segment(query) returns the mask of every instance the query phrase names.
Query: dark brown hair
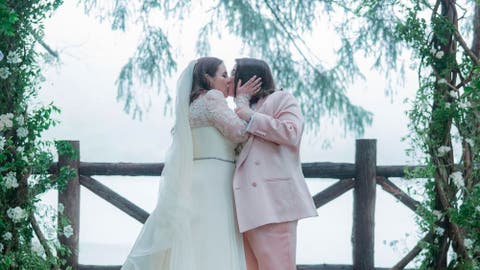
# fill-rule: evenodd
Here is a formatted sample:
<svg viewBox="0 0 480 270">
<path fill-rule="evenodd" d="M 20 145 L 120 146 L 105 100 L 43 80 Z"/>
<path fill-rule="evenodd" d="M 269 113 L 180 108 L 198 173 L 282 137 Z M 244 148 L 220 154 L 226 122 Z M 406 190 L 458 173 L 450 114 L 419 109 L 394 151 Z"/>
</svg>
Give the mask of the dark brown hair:
<svg viewBox="0 0 480 270">
<path fill-rule="evenodd" d="M 250 101 L 251 104 L 256 103 L 258 100 L 267 96 L 274 92 L 276 87 L 274 82 L 270 67 L 265 61 L 259 59 L 251 58 L 240 58 L 235 60 L 236 64 L 235 73 L 231 75 L 234 77 L 234 94 L 236 97 L 236 92 L 238 81 L 241 80 L 242 84 L 246 82 L 255 75 L 262 79 L 261 87 L 260 91 L 253 96 Z"/>
<path fill-rule="evenodd" d="M 199 95 L 211 89 L 211 87 L 205 75 L 210 75 L 208 76 L 214 77 L 219 67 L 223 62 L 222 60 L 214 57 L 204 57 L 197 59 L 197 64 L 195 64 L 193 72 L 193 76 L 192 87 L 190 97 L 190 103 L 194 101 Z"/>
</svg>

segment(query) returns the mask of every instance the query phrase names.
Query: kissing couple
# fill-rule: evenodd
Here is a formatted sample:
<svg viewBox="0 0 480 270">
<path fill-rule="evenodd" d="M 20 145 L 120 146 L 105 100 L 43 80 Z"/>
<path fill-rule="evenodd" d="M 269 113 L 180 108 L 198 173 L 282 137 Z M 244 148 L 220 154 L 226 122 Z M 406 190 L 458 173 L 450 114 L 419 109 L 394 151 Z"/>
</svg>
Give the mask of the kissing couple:
<svg viewBox="0 0 480 270">
<path fill-rule="evenodd" d="M 296 233 L 298 220 L 318 215 L 302 172 L 299 152 L 304 125 L 300 107 L 293 95 L 276 88 L 270 67 L 265 61 L 251 58 L 236 59 L 236 63 L 229 75 L 222 60 L 214 57 L 204 57 L 190 62 L 177 80 L 175 108 L 175 125 L 172 131 L 173 141 L 168 151 L 158 193 L 157 205 L 145 223 L 130 253 L 121 269 L 128 270 L 296 270 Z M 234 96 L 235 110 L 229 108 L 226 99 Z"/>
</svg>

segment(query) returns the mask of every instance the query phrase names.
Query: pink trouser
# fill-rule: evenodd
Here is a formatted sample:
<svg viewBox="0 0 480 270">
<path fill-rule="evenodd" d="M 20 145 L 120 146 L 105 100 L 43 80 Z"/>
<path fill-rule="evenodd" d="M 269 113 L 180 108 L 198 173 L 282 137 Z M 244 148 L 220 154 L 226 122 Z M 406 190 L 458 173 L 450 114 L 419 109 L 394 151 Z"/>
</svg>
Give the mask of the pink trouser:
<svg viewBox="0 0 480 270">
<path fill-rule="evenodd" d="M 297 221 L 288 222 L 267 224 L 245 232 L 243 233 L 244 245 L 247 267 L 248 270 L 296 270 L 296 237 Z"/>
</svg>

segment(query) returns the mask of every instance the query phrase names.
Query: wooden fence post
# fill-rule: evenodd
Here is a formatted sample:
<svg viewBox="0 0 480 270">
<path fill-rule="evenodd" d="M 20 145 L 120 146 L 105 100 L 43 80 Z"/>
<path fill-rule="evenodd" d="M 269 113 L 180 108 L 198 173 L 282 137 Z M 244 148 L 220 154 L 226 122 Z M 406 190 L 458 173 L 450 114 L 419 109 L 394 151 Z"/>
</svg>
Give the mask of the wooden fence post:
<svg viewBox="0 0 480 270">
<path fill-rule="evenodd" d="M 355 166 L 355 180 L 353 202 L 353 221 L 352 236 L 353 270 L 370 270 L 374 269 L 374 232 L 376 192 L 376 140 L 372 139 L 362 139 L 356 141 Z"/>
<path fill-rule="evenodd" d="M 67 262 L 67 266 L 71 266 L 73 270 L 77 270 L 78 268 L 79 235 L 80 209 L 80 193 L 79 174 L 80 152 L 80 145 L 79 141 L 62 141 L 62 143 L 67 143 L 71 145 L 77 154 L 74 158 L 59 154 L 58 161 L 58 170 L 64 166 L 68 166 L 74 169 L 76 174 L 74 178 L 69 181 L 66 187 L 63 191 L 59 191 L 58 198 L 58 203 L 63 204 L 64 208 L 63 215 L 67 217 L 70 221 L 73 229 L 73 235 L 68 238 L 62 235 L 58 235 L 60 243 L 67 246 L 72 252 L 70 256 L 64 258 Z"/>
</svg>

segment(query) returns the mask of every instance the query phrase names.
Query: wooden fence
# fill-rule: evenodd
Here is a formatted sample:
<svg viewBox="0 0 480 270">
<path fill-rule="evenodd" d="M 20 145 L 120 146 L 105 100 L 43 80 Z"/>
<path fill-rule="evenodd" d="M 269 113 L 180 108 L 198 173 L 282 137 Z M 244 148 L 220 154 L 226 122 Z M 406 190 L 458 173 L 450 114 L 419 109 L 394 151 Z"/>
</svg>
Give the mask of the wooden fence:
<svg viewBox="0 0 480 270">
<path fill-rule="evenodd" d="M 374 242 L 376 190 L 377 184 L 413 211 L 415 211 L 419 203 L 410 197 L 392 182 L 388 177 L 405 177 L 405 169 L 412 170 L 421 166 L 378 166 L 376 160 L 376 140 L 370 139 L 356 140 L 355 163 L 335 163 L 325 162 L 303 163 L 302 167 L 305 178 L 328 178 L 339 179 L 336 183 L 313 196 L 316 207 L 318 208 L 337 198 L 353 188 L 353 205 L 352 247 L 353 265 L 333 265 L 329 264 L 311 265 L 298 265 L 296 269 L 307 270 L 331 270 L 348 269 L 361 270 L 384 269 L 402 269 L 420 253 L 422 249 L 420 242 L 396 264 L 390 268 L 374 268 Z M 84 186 L 141 223 L 145 222 L 149 214 L 144 210 L 115 192 L 92 177 L 96 175 L 107 176 L 160 176 L 163 168 L 163 163 L 96 163 L 80 161 L 80 141 L 66 141 L 71 144 L 78 153 L 78 157 L 73 159 L 65 156 L 59 156 L 58 163 L 53 163 L 50 170 L 53 175 L 63 166 L 70 166 L 76 171 L 77 176 L 69 182 L 67 188 L 59 194 L 58 202 L 64 205 L 64 214 L 70 219 L 74 234 L 71 238 L 59 237 L 60 241 L 74 251 L 71 256 L 66 258 L 68 265 L 75 270 L 118 270 L 122 266 L 82 265 L 78 263 L 80 211 L 80 186 Z M 428 233 L 421 241 L 427 241 L 431 238 L 432 234 Z"/>
</svg>

